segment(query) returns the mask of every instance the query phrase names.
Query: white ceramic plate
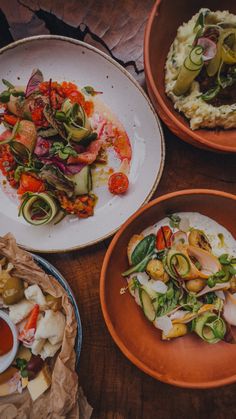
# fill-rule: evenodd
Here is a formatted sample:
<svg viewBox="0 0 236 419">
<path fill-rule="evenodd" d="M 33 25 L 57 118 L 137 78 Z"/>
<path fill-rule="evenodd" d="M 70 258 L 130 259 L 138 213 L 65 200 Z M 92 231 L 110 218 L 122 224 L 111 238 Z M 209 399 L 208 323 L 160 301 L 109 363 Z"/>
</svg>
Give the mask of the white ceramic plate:
<svg viewBox="0 0 236 419">
<path fill-rule="evenodd" d="M 128 193 L 124 196 L 112 196 L 105 186 L 96 192 L 99 198 L 95 211 L 95 215 L 87 219 L 78 220 L 67 216 L 60 224 L 35 227 L 28 224 L 22 219 L 18 217 L 18 203 L 10 194 L 3 191 L 2 181 L 0 191 L 0 235 L 10 232 L 14 234 L 19 245 L 30 250 L 44 252 L 53 252 L 66 251 L 87 246 L 104 239 L 112 234 L 142 205 L 150 198 L 158 184 L 163 170 L 165 151 L 163 135 L 159 120 L 147 96 L 129 73 L 107 55 L 87 44 L 68 38 L 50 35 L 33 37 L 18 41 L 0 50 L 0 78 L 4 78 L 15 84 L 22 85 L 26 84 L 33 68 L 40 68 L 44 75 L 45 80 L 69 81 L 74 82 L 79 86 L 92 85 L 96 90 L 103 91 L 102 99 L 122 123 L 132 143 L 133 156 L 129 178 L 130 186 Z"/>
</svg>

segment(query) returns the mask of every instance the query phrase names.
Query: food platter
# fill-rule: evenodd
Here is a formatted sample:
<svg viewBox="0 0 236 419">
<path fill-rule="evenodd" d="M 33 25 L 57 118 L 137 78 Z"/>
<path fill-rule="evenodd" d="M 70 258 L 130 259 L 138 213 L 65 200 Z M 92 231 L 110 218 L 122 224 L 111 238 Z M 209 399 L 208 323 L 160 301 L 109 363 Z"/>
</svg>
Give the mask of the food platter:
<svg viewBox="0 0 236 419">
<path fill-rule="evenodd" d="M 140 233 L 145 229 L 168 215 L 181 211 L 185 212 L 196 211 L 215 220 L 231 232 L 235 240 L 236 234 L 233 218 L 236 205 L 236 196 L 219 191 L 198 189 L 179 191 L 165 195 L 154 200 L 135 213 L 122 227 L 113 239 L 106 254 L 101 272 L 100 295 L 103 314 L 109 331 L 124 355 L 139 368 L 146 373 L 159 380 L 172 385 L 189 388 L 211 388 L 233 383 L 236 379 L 236 370 L 230 361 L 235 351 L 233 344 L 222 341 L 213 345 L 203 341 L 196 335 L 191 333 L 179 339 L 162 340 L 161 335 L 143 314 L 141 309 L 137 306 L 136 301 L 131 297 L 129 292 L 123 292 L 128 283 L 122 278 L 121 273 L 127 269 L 127 246 L 131 237 Z M 221 210 L 222 204 L 228 211 L 223 214 Z"/>
<path fill-rule="evenodd" d="M 28 225 L 23 219 L 18 217 L 18 203 L 10 192 L 6 193 L 1 184 L 0 196 L 1 202 L 1 219 L 0 232 L 2 236 L 9 231 L 13 231 L 19 245 L 31 251 L 50 252 L 67 251 L 88 246 L 109 236 L 117 230 L 128 217 L 148 200 L 154 192 L 159 182 L 164 165 L 165 149 L 162 131 L 159 121 L 149 100 L 132 76 L 111 58 L 89 45 L 68 38 L 56 36 L 38 36 L 18 41 L 2 49 L 0 53 L 1 77 L 19 84 L 25 85 L 33 68 L 40 68 L 45 76 L 46 80 L 52 79 L 59 81 L 68 80 L 82 86 L 92 85 L 95 89 L 103 92 L 102 97 L 104 102 L 120 120 L 130 138 L 133 154 L 130 171 L 130 188 L 124 196 L 115 196 L 110 194 L 107 188 L 101 187 L 94 191 L 98 198 L 98 203 L 95 210 L 95 216 L 80 220 L 72 216 L 56 225 L 36 226 Z"/>
<path fill-rule="evenodd" d="M 72 303 L 76 318 L 77 324 L 77 335 L 75 349 L 76 350 L 77 364 L 78 364 L 79 359 L 81 350 L 82 342 L 82 328 L 80 316 L 77 303 L 76 302 L 74 294 L 65 278 L 62 275 L 52 264 L 45 259 L 38 255 L 32 254 L 34 260 L 48 275 L 52 275 L 64 289 L 68 295 Z"/>
<path fill-rule="evenodd" d="M 66 380 L 72 380 L 72 387 L 77 393 L 77 371 L 82 341 L 82 330 L 79 312 L 72 290 L 58 270 L 41 257 L 28 253 L 16 246 L 14 237 L 10 234 L 1 238 L 1 331 L 5 339 L 2 343 L 1 350 L 1 383 L 0 393 L 2 397 L 7 396 L 14 398 L 18 392 L 20 393 L 27 387 L 28 392 L 25 392 L 25 397 L 34 401 L 44 394 L 48 390 L 53 389 L 56 382 L 56 375 L 60 376 L 60 388 L 70 384 L 63 381 L 63 368 L 67 370 Z M 66 411 L 66 404 L 63 400 L 61 409 Z M 70 359 L 65 366 L 64 357 Z M 40 331 L 40 322 L 46 323 L 42 326 Z M 14 277 L 11 272 L 14 268 Z"/>
<path fill-rule="evenodd" d="M 168 52 L 176 36 L 177 30 L 183 23 L 189 21 L 190 18 L 199 11 L 199 7 L 198 3 L 190 2 L 183 0 L 178 14 L 176 14 L 171 1 L 165 1 L 157 0 L 150 14 L 146 29 L 144 45 L 144 51 L 145 71 L 148 90 L 152 102 L 160 117 L 173 133 L 186 142 L 202 149 L 227 153 L 235 153 L 236 149 L 235 144 L 235 128 L 230 129 L 214 128 L 216 129 L 201 128 L 194 130 L 190 128 L 188 119 L 184 117 L 183 113 L 177 111 L 172 102 L 166 94 L 165 80 L 165 68 Z M 203 7 L 215 10 L 228 10 L 235 15 L 235 5 L 233 1 L 228 0 L 223 4 L 219 1 L 206 1 Z M 166 31 L 162 29 L 166 27 Z"/>
</svg>

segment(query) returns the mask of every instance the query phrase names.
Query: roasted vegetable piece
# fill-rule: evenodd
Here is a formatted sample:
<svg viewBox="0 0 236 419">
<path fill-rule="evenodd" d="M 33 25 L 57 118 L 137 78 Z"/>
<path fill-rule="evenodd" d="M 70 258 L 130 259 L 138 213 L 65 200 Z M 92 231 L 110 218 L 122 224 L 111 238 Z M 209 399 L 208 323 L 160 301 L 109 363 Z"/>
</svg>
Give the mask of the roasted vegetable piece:
<svg viewBox="0 0 236 419">
<path fill-rule="evenodd" d="M 186 282 L 186 288 L 191 292 L 196 292 L 194 293 L 201 291 L 204 287 L 206 285 L 206 281 L 204 279 L 198 278 L 197 279 L 193 279 Z"/>
<path fill-rule="evenodd" d="M 212 249 L 208 239 L 204 233 L 200 230 L 196 229 L 194 229 L 190 232 L 189 237 L 189 243 L 190 245 L 199 247 L 203 249 L 203 250 L 210 251 Z"/>
<path fill-rule="evenodd" d="M 163 226 L 158 230 L 156 238 L 156 248 L 159 250 L 163 250 L 171 246 L 171 243 L 172 231 L 169 226 Z"/>
<path fill-rule="evenodd" d="M 150 275 L 152 279 L 157 280 L 162 280 L 163 282 L 167 282 L 169 279 L 169 275 L 165 272 L 163 264 L 161 261 L 154 259 L 153 259 L 149 261 L 147 266 L 146 268 L 146 272 Z"/>
<path fill-rule="evenodd" d="M 168 333 L 169 334 L 164 334 L 164 331 L 162 334 L 162 338 L 163 340 L 167 340 L 170 339 L 175 338 L 186 335 L 188 333 L 188 329 L 186 324 L 177 323 L 175 324 L 174 324 L 172 328 Z"/>
<path fill-rule="evenodd" d="M 15 277 L 9 277 L 4 286 L 2 296 L 3 296 L 3 300 L 6 305 L 10 305 L 18 303 L 18 302 L 24 298 L 24 285 L 23 281 L 19 278 Z"/>
<path fill-rule="evenodd" d="M 51 310 L 56 311 L 60 310 L 62 306 L 62 302 L 61 297 L 58 298 L 53 296 L 49 294 L 46 294 L 45 298 L 46 298 L 47 305 Z"/>
<path fill-rule="evenodd" d="M 15 151 L 15 149 L 18 154 L 23 154 L 22 148 L 23 150 L 23 148 L 27 149 L 29 153 L 32 153 L 35 147 L 36 142 L 37 134 L 36 128 L 33 122 L 27 120 L 23 120 L 19 122 L 19 127 L 17 128 L 17 132 L 13 142 L 12 143 L 14 151 Z M 21 145 L 21 150 L 20 148 Z"/>
</svg>

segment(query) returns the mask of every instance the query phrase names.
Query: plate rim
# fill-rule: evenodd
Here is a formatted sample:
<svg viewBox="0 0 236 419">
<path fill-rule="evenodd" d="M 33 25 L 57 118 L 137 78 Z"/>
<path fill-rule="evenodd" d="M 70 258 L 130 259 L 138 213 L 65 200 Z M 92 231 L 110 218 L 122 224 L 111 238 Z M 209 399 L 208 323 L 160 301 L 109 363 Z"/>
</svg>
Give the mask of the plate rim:
<svg viewBox="0 0 236 419">
<path fill-rule="evenodd" d="M 143 207 L 152 197 L 161 179 L 165 165 L 166 151 L 165 140 L 163 130 L 159 117 L 153 106 L 151 101 L 146 93 L 141 86 L 130 73 L 110 56 L 97 48 L 85 42 L 68 37 L 56 35 L 35 35 L 37 36 L 26 37 L 11 43 L 0 49 L 0 56 L 4 54 L 7 51 L 28 43 L 33 41 L 50 39 L 63 41 L 78 45 L 90 50 L 99 55 L 119 69 L 130 81 L 138 90 L 140 94 L 144 97 L 156 121 L 160 133 L 161 151 L 160 156 L 161 160 L 159 169 L 151 189 L 148 193 L 145 199 L 139 208 Z M 33 248 L 23 244 L 17 243 L 18 246 L 30 252 L 38 252 L 46 254 L 61 253 L 65 253 L 89 247 L 101 242 L 115 234 L 122 226 L 122 224 L 107 234 L 97 239 L 81 245 L 69 247 L 65 249 L 55 249 L 45 250 Z"/>
<path fill-rule="evenodd" d="M 207 147 L 206 151 L 236 154 L 236 148 L 231 146 L 227 146 L 215 144 L 213 142 L 203 139 L 197 132 L 198 130 L 194 131 L 184 124 L 173 115 L 172 111 L 168 108 L 164 102 L 154 81 L 153 74 L 151 67 L 150 60 L 149 48 L 151 36 L 151 32 L 153 24 L 155 18 L 158 18 L 159 14 L 159 9 L 161 5 L 162 0 L 156 0 L 149 14 L 148 19 L 146 25 L 144 39 L 144 61 L 145 77 L 147 82 L 150 86 L 150 89 L 153 93 L 162 111 L 168 118 L 168 124 L 165 119 L 164 124 L 182 141 L 186 141 L 172 130 L 172 124 L 175 128 L 179 128 L 187 136 L 191 136 L 196 143 L 187 142 L 196 148 L 198 143 L 198 147 Z M 227 135 L 227 129 L 226 132 Z"/>
<path fill-rule="evenodd" d="M 41 269 L 45 269 L 50 271 L 50 274 L 46 273 L 53 276 L 56 280 L 64 289 L 69 297 L 70 301 L 72 304 L 76 319 L 77 325 L 77 335 L 75 344 L 76 352 L 76 369 L 78 369 L 78 365 L 81 353 L 82 344 L 83 336 L 81 320 L 78 306 L 76 300 L 75 296 L 68 282 L 58 269 L 50 262 L 44 258 L 40 256 L 30 252 L 30 254 L 35 262 L 38 263 Z"/>
<path fill-rule="evenodd" d="M 129 361 L 141 370 L 152 377 L 162 382 L 176 386 L 176 387 L 194 389 L 206 389 L 215 388 L 235 383 L 236 381 L 236 374 L 229 377 L 206 382 L 194 383 L 186 383 L 186 381 L 170 379 L 155 371 L 150 368 L 141 360 L 129 350 L 124 341 L 120 337 L 112 323 L 107 307 L 105 294 L 106 292 L 106 273 L 112 251 L 120 237 L 128 226 L 132 222 L 151 207 L 154 206 L 160 202 L 167 200 L 175 196 L 179 196 L 195 194 L 210 194 L 216 196 L 222 196 L 236 201 L 236 195 L 221 190 L 198 188 L 200 189 L 186 189 L 168 193 L 160 196 L 142 207 L 131 216 L 122 226 L 113 238 L 106 252 L 103 262 L 100 277 L 100 302 L 103 316 L 108 330 L 112 338 L 123 354 L 127 357 Z"/>
</svg>

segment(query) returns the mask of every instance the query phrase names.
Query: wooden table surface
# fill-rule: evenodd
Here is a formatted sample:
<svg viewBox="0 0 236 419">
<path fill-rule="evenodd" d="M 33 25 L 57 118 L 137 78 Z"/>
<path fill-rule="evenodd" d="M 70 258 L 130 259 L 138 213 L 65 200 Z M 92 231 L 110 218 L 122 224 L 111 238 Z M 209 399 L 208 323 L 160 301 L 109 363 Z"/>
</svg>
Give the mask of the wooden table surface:
<svg viewBox="0 0 236 419">
<path fill-rule="evenodd" d="M 110 239 L 90 248 L 65 254 L 43 255 L 60 270 L 71 286 L 78 303 L 83 329 L 83 340 L 79 371 L 80 382 L 89 401 L 94 409 L 92 418 L 107 419 L 132 419 L 205 418 L 230 419 L 236 417 L 236 384 L 213 390 L 194 390 L 177 388 L 157 381 L 140 371 L 128 361 L 116 346 L 108 332 L 102 317 L 99 298 L 99 277 L 104 256 Z M 40 33 L 50 33 L 70 36 L 91 43 L 111 55 L 126 67 L 144 87 L 144 79 L 142 51 L 144 29 L 148 14 L 153 4 L 153 0 L 92 0 L 88 1 L 24 0 L 0 1 L 0 46 L 5 45 L 15 39 Z M 164 126 L 166 143 L 166 161 L 162 178 L 153 197 L 177 190 L 188 188 L 210 188 L 236 193 L 236 156 L 216 154 L 199 150 L 179 140 Z"/>
</svg>

